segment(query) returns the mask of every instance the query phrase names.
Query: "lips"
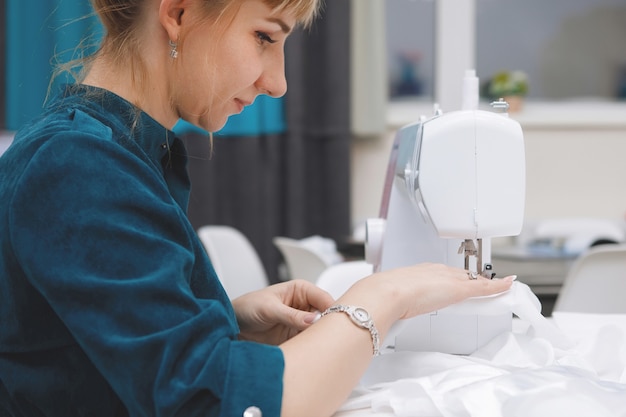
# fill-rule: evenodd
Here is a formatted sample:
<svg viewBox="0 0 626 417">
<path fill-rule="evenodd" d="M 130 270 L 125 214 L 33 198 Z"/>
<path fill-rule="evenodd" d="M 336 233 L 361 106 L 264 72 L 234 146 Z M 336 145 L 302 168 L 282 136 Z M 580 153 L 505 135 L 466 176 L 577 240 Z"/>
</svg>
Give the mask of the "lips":
<svg viewBox="0 0 626 417">
<path fill-rule="evenodd" d="M 250 102 L 241 100 L 236 98 L 235 101 L 236 104 L 238 109 L 238 113 L 241 113 L 245 107 L 253 103 Z"/>
</svg>

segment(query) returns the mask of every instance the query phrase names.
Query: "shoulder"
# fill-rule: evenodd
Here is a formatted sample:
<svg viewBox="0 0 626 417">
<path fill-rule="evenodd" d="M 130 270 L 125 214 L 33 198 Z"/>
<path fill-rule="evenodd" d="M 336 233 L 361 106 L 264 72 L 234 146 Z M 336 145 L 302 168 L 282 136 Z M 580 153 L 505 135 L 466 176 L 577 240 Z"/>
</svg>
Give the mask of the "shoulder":
<svg viewBox="0 0 626 417">
<path fill-rule="evenodd" d="M 97 118 L 81 109 L 74 106 L 65 106 L 50 107 L 41 115 L 24 126 L 16 133 L 12 146 L 8 152 L 8 156 L 15 160 L 23 159 L 30 160 L 42 152 L 57 148 L 66 148 L 73 142 L 79 143 L 86 142 L 113 141 L 113 132 L 110 126 L 106 125 L 101 118 Z"/>
<path fill-rule="evenodd" d="M 15 159 L 25 159 L 30 160 L 42 157 L 43 160 L 53 164 L 66 156 L 74 159 L 81 158 L 81 152 L 92 154 L 106 150 L 129 154 L 139 154 L 143 153 L 134 142 L 125 109 L 119 108 L 114 108 L 105 100 L 107 96 L 103 93 L 101 99 L 92 95 L 85 97 L 77 94 L 57 97 L 48 104 L 41 115 L 24 126 L 15 134 L 13 155 Z M 55 157 L 50 157 L 51 152 Z"/>
<path fill-rule="evenodd" d="M 128 143 L 128 139 L 132 134 L 132 126 L 140 117 L 141 111 L 121 98 L 105 90 L 78 85 L 67 87 L 47 103 L 42 114 L 21 128 L 15 136 L 15 141 L 42 144 L 51 140 L 61 140 L 65 138 L 83 137 L 87 140 L 107 141 L 122 144 Z"/>
<path fill-rule="evenodd" d="M 20 131 L 16 136 L 11 148 L 4 154 L 0 170 L 5 173 L 7 181 L 3 193 L 13 204 L 39 201 L 45 196 L 59 200 L 63 195 L 69 200 L 84 201 L 89 195 L 93 196 L 98 187 L 105 189 L 124 183 L 140 183 L 153 190 L 162 188 L 155 173 L 155 168 L 132 143 L 124 133 L 111 124 L 79 108 L 64 107 L 53 112 L 49 112 Z M 72 199 L 71 195 L 82 195 L 82 199 Z"/>
<path fill-rule="evenodd" d="M 43 175 L 58 169 L 69 175 L 73 172 L 90 166 L 89 161 L 94 160 L 103 160 L 106 153 L 116 152 L 119 147 L 110 127 L 80 110 L 74 109 L 50 114 L 23 129 L 16 135 L 13 148 L 6 154 L 16 165 L 16 174 L 31 174 L 38 172 Z"/>
</svg>

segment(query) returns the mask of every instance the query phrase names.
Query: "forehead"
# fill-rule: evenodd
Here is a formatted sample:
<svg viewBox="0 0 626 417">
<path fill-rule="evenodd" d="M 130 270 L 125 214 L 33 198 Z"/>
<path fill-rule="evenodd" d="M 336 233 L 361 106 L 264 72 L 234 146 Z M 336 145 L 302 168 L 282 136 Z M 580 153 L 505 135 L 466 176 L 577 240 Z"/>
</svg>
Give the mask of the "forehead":
<svg viewBox="0 0 626 417">
<path fill-rule="evenodd" d="M 307 27 L 309 25 L 318 13 L 320 6 L 320 0 L 261 0 L 275 12 L 285 12 L 288 14 L 292 15 L 296 22 L 303 24 Z"/>
<path fill-rule="evenodd" d="M 283 31 L 287 33 L 296 25 L 309 26 L 311 22 L 318 12 L 319 0 L 198 0 L 193 3 L 204 10 L 193 14 L 199 18 L 194 22 L 203 26 L 208 24 L 218 33 L 228 28 L 233 22 L 242 18 L 253 15 L 257 18 L 263 18 L 278 23 Z"/>
<path fill-rule="evenodd" d="M 289 33 L 297 23 L 297 19 L 291 9 L 282 9 L 272 8 L 268 2 L 263 0 L 244 0 L 239 2 L 236 8 L 232 8 L 232 20 L 229 22 L 242 21 L 246 22 L 248 21 L 257 22 L 264 21 L 273 23 L 279 26 L 284 33 Z"/>
</svg>

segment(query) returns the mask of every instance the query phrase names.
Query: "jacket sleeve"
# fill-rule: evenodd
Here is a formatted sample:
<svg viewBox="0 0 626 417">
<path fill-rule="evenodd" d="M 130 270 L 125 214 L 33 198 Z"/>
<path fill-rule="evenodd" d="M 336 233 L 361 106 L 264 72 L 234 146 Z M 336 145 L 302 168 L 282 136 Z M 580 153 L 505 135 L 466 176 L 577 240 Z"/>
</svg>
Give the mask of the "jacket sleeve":
<svg viewBox="0 0 626 417">
<path fill-rule="evenodd" d="M 16 255 L 29 281 L 44 297 L 71 335 L 126 406 L 131 416 L 241 416 L 249 405 L 259 407 L 265 417 L 280 415 L 284 361 L 280 348 L 236 340 L 238 330 L 232 307 L 206 259 L 200 259 L 193 242 L 196 237 L 188 223 L 184 212 L 171 197 L 166 184 L 155 168 L 119 144 L 91 135 L 68 132 L 48 139 L 31 160 L 10 203 L 10 235 Z M 200 274 L 208 275 L 208 295 L 195 295 L 189 279 Z M 198 265 L 205 263 L 205 271 L 198 271 Z"/>
</svg>

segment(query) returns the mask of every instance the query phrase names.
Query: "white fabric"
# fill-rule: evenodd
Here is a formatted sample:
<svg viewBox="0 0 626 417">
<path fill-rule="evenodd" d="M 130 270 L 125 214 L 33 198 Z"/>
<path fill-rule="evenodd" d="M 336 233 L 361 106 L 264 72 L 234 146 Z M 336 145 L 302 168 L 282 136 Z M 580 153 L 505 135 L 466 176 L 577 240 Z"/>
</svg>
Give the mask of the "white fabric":
<svg viewBox="0 0 626 417">
<path fill-rule="evenodd" d="M 517 291 L 520 296 L 514 308 L 517 316 L 513 330 L 499 336 L 470 356 L 462 356 L 431 352 L 388 352 L 375 358 L 358 386 L 335 417 L 395 416 L 412 417 L 425 416 L 464 417 L 469 416 L 492 417 L 609 417 L 626 417 L 626 315 L 601 315 L 570 313 L 555 313 L 551 320 L 540 316 L 531 292 Z"/>
<path fill-rule="evenodd" d="M 324 237 L 318 235 L 314 235 L 299 240 L 300 244 L 314 252 L 324 260 L 327 265 L 334 265 L 343 261 L 343 256 L 337 251 L 336 243 L 333 239 Z"/>
</svg>

